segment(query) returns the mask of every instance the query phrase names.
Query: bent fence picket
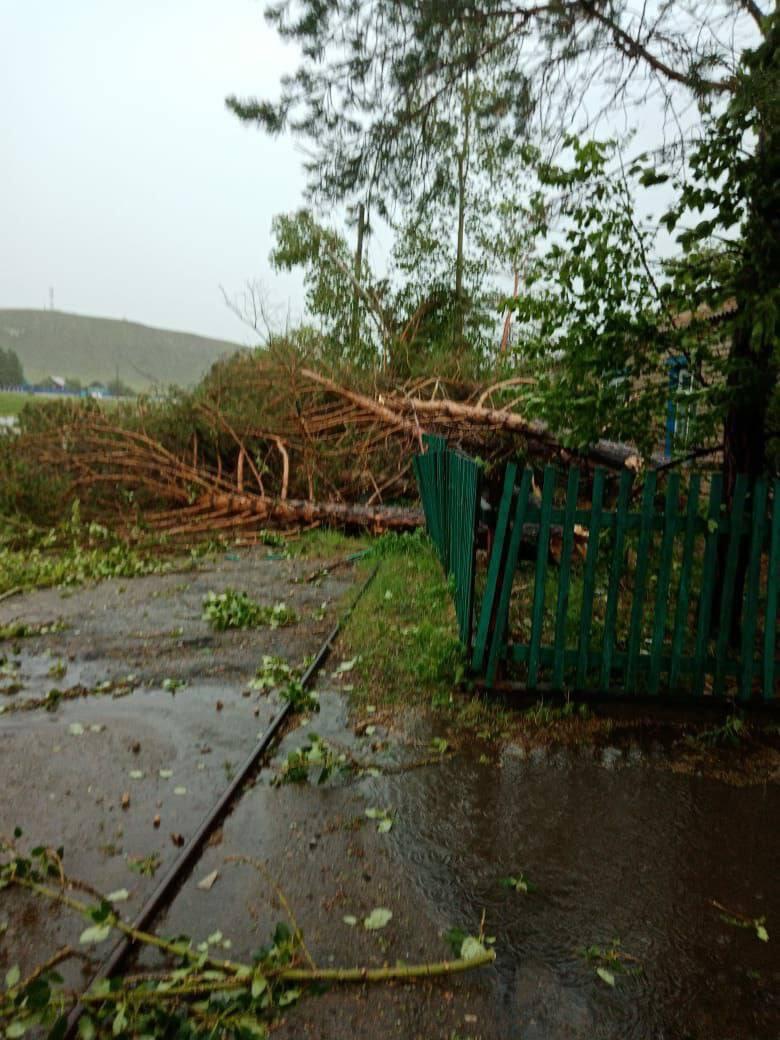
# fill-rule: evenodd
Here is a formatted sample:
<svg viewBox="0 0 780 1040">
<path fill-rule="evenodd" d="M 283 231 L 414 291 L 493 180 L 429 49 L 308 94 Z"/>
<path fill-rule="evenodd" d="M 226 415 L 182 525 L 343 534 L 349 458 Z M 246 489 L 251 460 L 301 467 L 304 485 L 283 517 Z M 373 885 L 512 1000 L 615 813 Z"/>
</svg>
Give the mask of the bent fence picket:
<svg viewBox="0 0 780 1040">
<path fill-rule="evenodd" d="M 724 506 L 721 475 L 691 474 L 684 482 L 678 473 L 669 473 L 662 489 L 657 472 L 646 472 L 639 497 L 633 495 L 634 474 L 625 471 L 618 477 L 596 468 L 583 499 L 584 476 L 574 467 L 564 475 L 547 465 L 539 494 L 531 470 L 508 463 L 497 508 L 487 512 L 480 498 L 485 485 L 481 464 L 453 451 L 439 438 L 427 438 L 427 451 L 414 462 L 429 534 L 453 586 L 459 633 L 473 671 L 492 686 L 503 669 L 529 690 L 662 694 L 774 700 L 778 693 L 778 587 L 780 583 L 780 481 L 737 479 L 730 510 Z M 489 551 L 483 568 L 476 567 L 479 525 L 489 527 Z"/>
</svg>

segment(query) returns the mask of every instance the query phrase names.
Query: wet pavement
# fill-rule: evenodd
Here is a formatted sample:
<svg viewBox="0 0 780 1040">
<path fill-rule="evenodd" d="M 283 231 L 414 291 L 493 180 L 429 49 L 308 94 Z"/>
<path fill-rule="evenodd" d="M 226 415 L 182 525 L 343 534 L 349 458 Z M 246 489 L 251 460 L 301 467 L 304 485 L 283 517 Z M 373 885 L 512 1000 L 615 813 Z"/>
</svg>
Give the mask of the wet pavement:
<svg viewBox="0 0 780 1040">
<path fill-rule="evenodd" d="M 351 588 L 352 574 L 336 574 L 317 584 L 297 580 L 312 569 L 306 562 L 267 560 L 257 553 L 191 573 L 106 582 L 74 591 L 41 590 L 0 604 L 0 625 L 19 620 L 29 625 L 57 625 L 61 630 L 0 644 L 5 662 L 0 684 L 0 834 L 8 836 L 19 826 L 26 846 L 63 847 L 65 872 L 107 893 L 127 888 L 124 916 L 132 917 L 233 777 L 279 706 L 275 699 L 247 688 L 264 654 L 275 654 L 297 665 L 316 651 L 336 618 L 341 597 Z M 69 914 L 27 897 L 0 895 L 0 922 L 8 925 L 0 939 L 0 967 L 18 962 L 23 971 L 31 968 L 60 944 L 76 942 L 84 924 Z M 203 595 L 238 587 L 269 606 L 282 600 L 298 610 L 299 622 L 286 628 L 214 632 L 201 617 Z M 19 705 L 44 704 L 51 689 L 64 693 L 55 710 L 15 710 Z"/>
<path fill-rule="evenodd" d="M 780 847 L 777 836 L 780 784 L 731 787 L 717 779 L 674 772 L 661 748 L 535 749 L 466 746 L 451 754 L 431 754 L 436 718 L 351 719 L 348 701 L 349 674 L 339 673 L 331 660 L 319 684 L 321 709 L 287 732 L 272 759 L 235 805 L 156 926 L 161 933 L 230 943 L 230 957 L 249 958 L 286 914 L 271 879 L 282 886 L 314 960 L 323 967 L 443 960 L 452 954 L 444 934 L 453 926 L 475 935 L 484 913 L 485 934 L 495 937 L 495 966 L 421 985 L 332 988 L 285 1011 L 273 1036 L 337 1040 L 354 1037 L 494 1040 L 776 1038 L 780 1033 Z M 64 615 L 82 628 L 23 642 L 25 684 L 43 695 L 48 682 L 41 659 L 65 659 L 80 682 L 138 674 L 144 685 L 123 696 L 91 696 L 62 703 L 54 714 L 39 710 L 0 715 L 0 832 L 20 823 L 33 843 L 64 844 L 66 869 L 104 889 L 129 888 L 128 917 L 155 881 L 130 869 L 130 858 L 158 854 L 163 870 L 177 852 L 170 834 L 189 836 L 267 722 L 275 703 L 244 691 L 262 653 L 276 652 L 298 662 L 320 642 L 334 615 L 284 630 L 212 634 L 198 618 L 203 591 L 232 583 L 269 603 L 292 591 L 290 602 L 307 615 L 346 592 L 354 576 L 346 572 L 318 588 L 293 583 L 297 564 L 248 558 L 205 575 L 136 580 L 120 594 L 107 583 L 58 601 L 56 592 L 25 597 L 0 614 L 41 621 Z M 32 961 L 78 935 L 83 924 L 18 896 L 0 892 L 0 919 L 10 923 L 0 942 L 0 965 Z M 276 784 L 289 752 L 310 742 L 314 731 L 354 767 L 317 784 L 318 768 L 301 784 Z M 765 918 L 770 942 L 761 942 L 755 928 L 728 923 L 715 903 L 749 919 Z M 393 911 L 387 928 L 369 933 L 361 922 L 377 906 Z M 365 810 L 387 811 L 393 826 L 383 834 Z M 146 625 L 161 625 L 185 629 L 155 640 Z M 173 694 L 160 686 L 169 674 L 189 680 Z M 614 949 L 620 959 L 600 962 L 597 949 Z M 198 885 L 216 872 L 210 889 Z M 174 591 L 185 581 L 197 589 Z"/>
</svg>

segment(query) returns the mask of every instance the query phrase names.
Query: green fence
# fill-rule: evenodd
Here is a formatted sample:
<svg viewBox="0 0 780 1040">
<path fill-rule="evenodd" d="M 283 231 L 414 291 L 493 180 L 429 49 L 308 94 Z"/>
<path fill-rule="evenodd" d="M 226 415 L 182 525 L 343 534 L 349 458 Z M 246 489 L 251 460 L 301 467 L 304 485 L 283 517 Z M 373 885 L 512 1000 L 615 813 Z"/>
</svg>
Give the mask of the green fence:
<svg viewBox="0 0 780 1040">
<path fill-rule="evenodd" d="M 439 438 L 426 436 L 427 454 L 415 456 L 414 465 L 429 534 L 436 548 L 444 570 L 452 578 L 460 638 L 465 646 L 470 646 L 474 605 L 476 530 L 481 468 L 471 459 L 446 449 L 444 442 Z"/>
<path fill-rule="evenodd" d="M 624 472 L 617 479 L 598 468 L 581 496 L 581 476 L 575 468 L 562 477 L 552 466 L 545 469 L 540 496 L 532 487 L 532 471 L 507 466 L 485 569 L 478 573 L 474 563 L 480 480 L 477 464 L 451 453 L 438 441 L 416 464 L 428 526 L 447 572 L 453 575 L 461 638 L 471 657 L 472 668 L 492 685 L 503 667 L 530 689 L 662 694 L 669 693 L 773 699 L 777 696 L 778 590 L 780 583 L 780 481 L 737 482 L 730 512 L 724 508 L 721 476 L 712 475 L 706 488 L 696 473 L 683 483 L 678 473 L 669 474 L 662 487 L 657 474 L 649 471 L 635 496 L 632 473 Z"/>
</svg>

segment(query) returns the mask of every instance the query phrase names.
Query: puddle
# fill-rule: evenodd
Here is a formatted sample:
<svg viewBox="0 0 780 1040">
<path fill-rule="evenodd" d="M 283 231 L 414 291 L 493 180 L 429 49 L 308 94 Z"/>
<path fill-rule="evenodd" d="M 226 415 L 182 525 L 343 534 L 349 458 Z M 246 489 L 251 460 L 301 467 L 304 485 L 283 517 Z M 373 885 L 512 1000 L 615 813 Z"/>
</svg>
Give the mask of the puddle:
<svg viewBox="0 0 780 1040">
<path fill-rule="evenodd" d="M 780 851 L 776 836 L 780 799 L 779 787 L 736 789 L 702 778 L 683 777 L 608 748 L 597 762 L 584 755 L 531 755 L 526 761 L 507 756 L 502 766 L 485 766 L 462 755 L 433 768 L 375 781 L 377 795 L 397 811 L 391 842 L 405 876 L 446 919 L 467 928 L 485 911 L 487 932 L 497 937 L 496 998 L 515 1037 L 776 1037 L 780 1020 L 780 962 L 776 952 L 780 923 Z M 596 964 L 581 956 L 585 946 L 609 947 L 616 939 L 629 957 L 613 989 L 595 975 Z M 740 913 L 766 917 L 771 942 L 759 942 L 754 931 L 726 924 L 709 901 L 713 899 Z M 502 886 L 500 879 L 521 874 L 536 887 L 526 895 Z"/>
<path fill-rule="evenodd" d="M 359 930 L 341 926 L 343 913 L 360 916 L 378 904 L 391 908 L 395 916 L 380 959 L 447 956 L 443 935 L 453 925 L 474 933 L 484 910 L 486 934 L 496 936 L 496 967 L 445 985 L 448 993 L 406 990 L 395 1023 L 376 1036 L 435 1035 L 439 1014 L 479 1010 L 477 1032 L 458 1026 L 455 1034 L 504 1040 L 556 1040 L 560 1038 L 777 1038 L 780 1021 L 779 899 L 776 882 L 780 869 L 776 831 L 780 794 L 778 786 L 733 788 L 714 780 L 678 775 L 665 768 L 662 750 L 604 748 L 597 753 L 539 750 L 527 756 L 504 754 L 501 764 L 480 764 L 477 751 L 446 758 L 436 765 L 379 776 L 272 788 L 268 770 L 226 821 L 221 847 L 209 849 L 163 922 L 174 933 L 197 921 L 203 934 L 222 928 L 242 957 L 263 942 L 280 913 L 266 882 L 247 867 L 226 867 L 225 857 L 242 853 L 257 857 L 283 884 L 317 962 L 376 963 L 377 952 Z M 322 692 L 322 712 L 286 737 L 276 757 L 277 764 L 313 730 L 357 756 L 370 758 L 369 742 L 347 729 L 345 700 L 337 693 Z M 353 995 L 330 993 L 327 1006 L 334 1032 L 320 1035 L 360 1036 Z M 755 931 L 725 923 L 711 900 L 752 917 L 766 916 L 770 943 L 759 942 Z M 290 1013 L 290 1037 L 318 1022 L 320 1001 L 308 1001 Z M 391 810 L 392 830 L 381 837 L 364 817 L 367 806 Z M 623 966 L 586 959 L 585 947 L 611 948 L 618 941 Z M 213 870 L 221 870 L 219 884 L 208 894 L 196 890 L 197 879 Z M 502 879 L 522 876 L 534 886 L 527 894 L 502 886 Z M 614 988 L 596 974 L 599 965 L 614 975 Z M 409 749 L 397 748 L 387 758 L 409 761 Z M 372 990 L 368 1006 L 381 1000 Z"/>
</svg>

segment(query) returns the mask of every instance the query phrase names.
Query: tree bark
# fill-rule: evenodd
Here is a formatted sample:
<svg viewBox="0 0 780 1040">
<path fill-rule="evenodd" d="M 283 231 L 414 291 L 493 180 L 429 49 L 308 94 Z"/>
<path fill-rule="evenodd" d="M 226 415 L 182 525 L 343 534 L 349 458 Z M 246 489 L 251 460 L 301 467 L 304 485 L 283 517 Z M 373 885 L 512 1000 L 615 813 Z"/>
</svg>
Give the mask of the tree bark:
<svg viewBox="0 0 780 1040">
<path fill-rule="evenodd" d="M 359 335 L 360 301 L 360 287 L 362 276 L 363 248 L 365 227 L 365 205 L 360 202 L 358 210 L 357 240 L 355 258 L 355 268 L 354 272 L 355 284 L 351 320 L 351 341 L 353 348 L 357 347 Z"/>
</svg>

